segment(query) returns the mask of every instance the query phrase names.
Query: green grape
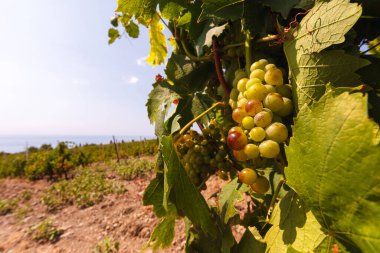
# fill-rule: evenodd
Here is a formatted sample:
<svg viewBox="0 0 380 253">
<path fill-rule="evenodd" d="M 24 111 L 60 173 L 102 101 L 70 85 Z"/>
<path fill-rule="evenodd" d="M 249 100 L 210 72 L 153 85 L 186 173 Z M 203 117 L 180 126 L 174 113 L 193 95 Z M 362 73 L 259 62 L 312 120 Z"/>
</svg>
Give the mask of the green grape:
<svg viewBox="0 0 380 253">
<path fill-rule="evenodd" d="M 293 112 L 293 104 L 291 99 L 285 97 L 283 98 L 284 102 L 284 106 L 281 108 L 282 109 L 278 111 L 277 114 L 283 117 L 285 117 L 289 115 Z"/>
<path fill-rule="evenodd" d="M 241 123 L 242 119 L 246 116 L 247 116 L 247 114 L 243 108 L 241 107 L 237 107 L 237 108 L 233 110 L 232 115 L 232 119 L 237 123 Z"/>
<path fill-rule="evenodd" d="M 253 128 L 255 125 L 253 117 L 249 116 L 247 116 L 243 118 L 241 123 L 242 123 L 243 128 L 248 129 L 248 130 Z"/>
<path fill-rule="evenodd" d="M 243 98 L 245 98 L 244 93 L 243 92 L 239 92 L 238 97 L 237 101 L 238 100 L 239 100 Z"/>
<path fill-rule="evenodd" d="M 273 93 L 277 92 L 276 88 L 272 85 L 270 85 L 266 84 L 265 86 L 267 89 L 267 93 Z"/>
<path fill-rule="evenodd" d="M 250 139 L 256 142 L 260 142 L 265 139 L 266 135 L 266 134 L 265 130 L 261 127 L 255 127 L 250 130 L 249 135 Z"/>
<path fill-rule="evenodd" d="M 257 61 L 263 66 L 266 66 L 268 64 L 268 60 L 266 59 L 261 59 Z"/>
<path fill-rule="evenodd" d="M 257 193 L 261 194 L 265 194 L 270 188 L 270 184 L 267 178 L 263 177 L 264 176 L 259 176 L 255 182 L 251 185 L 251 189 Z"/>
<path fill-rule="evenodd" d="M 258 113 L 263 110 L 263 105 L 260 100 L 252 99 L 248 101 L 245 106 L 245 110 L 248 115 L 253 116 L 257 114 Z"/>
<path fill-rule="evenodd" d="M 235 79 L 233 81 L 233 88 L 237 88 L 237 85 L 240 79 L 237 79 L 235 76 Z"/>
<path fill-rule="evenodd" d="M 250 87 L 251 87 L 256 83 L 262 84 L 261 80 L 257 78 L 251 78 L 247 81 L 246 86 L 247 91 Z"/>
<path fill-rule="evenodd" d="M 247 138 L 245 134 L 243 133 L 237 132 L 233 132 L 227 135 L 227 144 L 231 149 L 236 150 L 240 150 L 244 148 L 244 147 L 247 143 Z"/>
<path fill-rule="evenodd" d="M 282 118 L 278 115 L 277 114 L 273 114 L 272 123 L 276 122 L 280 123 L 284 123 L 283 122 Z"/>
<path fill-rule="evenodd" d="M 265 158 L 275 158 L 280 152 L 280 148 L 278 143 L 272 140 L 266 140 L 259 144 L 259 147 L 260 155 Z"/>
<path fill-rule="evenodd" d="M 265 71 L 261 69 L 256 69 L 252 71 L 249 77 L 250 79 L 253 78 L 257 78 L 261 80 L 262 81 L 264 81 Z"/>
<path fill-rule="evenodd" d="M 237 101 L 230 99 L 229 100 L 229 104 L 230 106 L 233 110 L 237 108 L 238 106 Z"/>
<path fill-rule="evenodd" d="M 277 85 L 275 89 L 277 90 L 275 92 L 279 93 L 282 97 L 286 97 L 290 99 L 292 98 L 292 89 L 290 85 L 286 84 L 287 85 Z"/>
<path fill-rule="evenodd" d="M 265 68 L 263 68 L 267 71 L 270 69 L 277 68 L 275 64 L 269 64 L 265 65 Z"/>
<path fill-rule="evenodd" d="M 288 130 L 285 125 L 281 123 L 275 122 L 270 125 L 265 129 L 266 135 L 266 139 L 272 140 L 278 142 L 278 143 L 282 143 L 286 141 L 288 137 Z"/>
<path fill-rule="evenodd" d="M 235 79 L 239 80 L 238 81 L 243 78 L 247 78 L 248 77 L 247 73 L 243 70 L 241 69 L 239 69 L 235 71 Z"/>
<path fill-rule="evenodd" d="M 244 162 L 248 160 L 248 158 L 246 154 L 245 155 L 244 150 L 233 150 L 233 155 L 237 161 Z"/>
<path fill-rule="evenodd" d="M 239 91 L 235 88 L 233 88 L 230 93 L 230 99 L 235 100 L 235 101 L 238 100 Z"/>
<path fill-rule="evenodd" d="M 238 173 L 238 177 L 239 181 L 245 184 L 250 185 L 254 184 L 256 181 L 258 177 L 257 173 L 252 169 L 248 168 L 245 168 Z"/>
<path fill-rule="evenodd" d="M 246 97 L 248 100 L 255 99 L 261 101 L 264 99 L 267 94 L 267 90 L 265 86 L 264 85 L 259 83 L 254 83 L 246 92 Z"/>
<path fill-rule="evenodd" d="M 261 64 L 259 62 L 255 62 L 250 66 L 250 70 L 251 72 L 257 69 L 263 69 Z"/>
<path fill-rule="evenodd" d="M 268 108 L 269 109 L 274 112 L 279 112 L 284 105 L 284 102 L 282 97 L 280 94 L 276 93 L 270 93 L 264 98 L 263 103 L 264 107 Z"/>
<path fill-rule="evenodd" d="M 256 126 L 264 128 L 269 125 L 272 121 L 273 116 L 270 112 L 266 111 L 262 111 L 260 112 L 254 116 L 254 121 Z"/>
<path fill-rule="evenodd" d="M 283 74 L 281 70 L 277 68 L 273 68 L 266 71 L 264 78 L 266 83 L 272 85 L 282 85 L 283 83 Z"/>
<path fill-rule="evenodd" d="M 246 98 L 243 98 L 237 101 L 237 106 L 243 108 L 244 108 L 246 104 L 248 101 Z"/>
<path fill-rule="evenodd" d="M 244 152 L 250 160 L 251 159 L 255 159 L 259 157 L 259 149 L 257 145 L 253 144 L 247 144 L 244 148 Z"/>
<path fill-rule="evenodd" d="M 246 83 L 247 83 L 249 79 L 247 78 L 243 78 L 239 80 L 237 84 L 237 90 L 241 92 L 244 92 L 246 89 Z"/>
</svg>

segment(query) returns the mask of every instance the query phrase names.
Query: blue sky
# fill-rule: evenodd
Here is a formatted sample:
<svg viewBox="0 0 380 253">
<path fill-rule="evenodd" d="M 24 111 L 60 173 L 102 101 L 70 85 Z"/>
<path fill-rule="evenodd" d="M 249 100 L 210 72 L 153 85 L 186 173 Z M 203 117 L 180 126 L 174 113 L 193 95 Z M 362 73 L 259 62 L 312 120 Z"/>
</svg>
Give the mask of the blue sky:
<svg viewBox="0 0 380 253">
<path fill-rule="evenodd" d="M 124 38 L 109 46 L 107 32 L 110 27 L 109 21 L 116 6 L 116 0 L 101 1 L 79 0 L 57 0 L 53 1 L 43 0 L 0 0 L 0 134 L 55 135 L 136 135 L 153 136 L 153 127 L 148 120 L 145 105 L 154 78 L 157 73 L 163 74 L 163 67 L 153 68 L 145 63 L 145 59 L 149 52 L 148 30 L 141 26 L 139 39 Z"/>
</svg>

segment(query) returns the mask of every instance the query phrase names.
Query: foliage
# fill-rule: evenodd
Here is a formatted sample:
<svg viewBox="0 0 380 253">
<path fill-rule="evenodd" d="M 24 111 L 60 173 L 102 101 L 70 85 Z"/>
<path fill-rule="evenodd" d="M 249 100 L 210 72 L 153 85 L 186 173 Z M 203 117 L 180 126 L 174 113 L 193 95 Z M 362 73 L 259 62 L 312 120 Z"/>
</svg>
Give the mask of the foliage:
<svg viewBox="0 0 380 253">
<path fill-rule="evenodd" d="M 50 219 L 46 219 L 41 222 L 33 226 L 29 229 L 28 234 L 34 240 L 40 243 L 44 243 L 48 242 L 53 243 L 59 240 L 60 236 L 63 234 L 63 230 L 59 229 L 55 226 L 53 225 L 53 221 Z"/>
<path fill-rule="evenodd" d="M 95 248 L 95 252 L 98 253 L 115 253 L 119 252 L 120 243 L 118 241 L 114 241 L 112 237 L 106 236 L 99 242 L 97 244 Z"/>
<path fill-rule="evenodd" d="M 186 252 L 378 252 L 380 239 L 378 218 L 380 214 L 379 179 L 378 165 L 380 161 L 379 137 L 380 107 L 378 68 L 378 40 L 380 33 L 378 5 L 373 1 L 359 1 L 352 3 L 347 0 L 315 1 L 287 0 L 280 1 L 222 0 L 185 1 L 179 0 L 117 1 L 115 29 L 127 29 L 130 19 L 148 28 L 150 32 L 151 53 L 148 62 L 153 65 L 166 63 L 165 76 L 157 75 L 146 105 L 150 121 L 155 124 L 159 147 L 156 169 L 157 174 L 145 191 L 144 205 L 153 205 L 153 212 L 162 219 L 150 238 L 154 249 L 167 246 L 172 242 L 175 217 L 184 217 L 186 224 Z M 230 181 L 218 195 L 218 205 L 210 206 L 199 191 L 207 187 L 206 180 L 214 173 Z M 237 224 L 245 226 L 246 231 L 239 244 L 233 237 L 230 227 Z M 162 30 L 166 26 L 174 49 L 166 62 L 167 45 Z M 249 198 L 247 211 L 236 210 L 236 204 Z M 217 146 L 221 153 L 209 153 L 214 148 L 209 143 L 222 143 Z M 261 127 L 262 137 L 251 132 L 254 127 Z M 194 176 L 201 175 L 203 182 L 192 183 Z M 208 164 L 218 168 L 211 171 L 200 167 Z M 200 130 L 188 130 L 195 122 Z M 277 123 L 278 132 L 267 124 Z M 210 126 L 215 121 L 219 124 L 218 128 Z M 248 107 L 256 103 L 257 109 Z M 212 142 L 204 136 L 218 141 Z"/>
<path fill-rule="evenodd" d="M 0 202 L 0 215 L 5 215 L 14 211 L 17 207 L 19 202 L 17 198 L 12 198 L 10 199 L 1 199 Z"/>
<path fill-rule="evenodd" d="M 122 178 L 126 180 L 132 180 L 137 177 L 143 175 L 154 168 L 154 162 L 151 160 L 146 159 L 142 158 L 129 158 L 127 161 L 119 163 L 114 163 L 111 165 L 118 175 Z"/>
</svg>

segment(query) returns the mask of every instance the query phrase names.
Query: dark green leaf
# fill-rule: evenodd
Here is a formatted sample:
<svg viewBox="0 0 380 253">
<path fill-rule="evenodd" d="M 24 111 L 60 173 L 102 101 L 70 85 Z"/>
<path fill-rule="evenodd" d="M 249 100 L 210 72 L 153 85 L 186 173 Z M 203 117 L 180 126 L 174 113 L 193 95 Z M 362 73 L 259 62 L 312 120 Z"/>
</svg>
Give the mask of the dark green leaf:
<svg viewBox="0 0 380 253">
<path fill-rule="evenodd" d="M 267 35 L 267 31 L 268 23 L 272 22 L 270 18 L 270 12 L 267 7 L 266 9 L 259 1 L 245 1 L 244 4 L 244 12 L 243 17 L 245 21 L 244 25 L 244 29 L 246 29 L 250 31 L 251 35 L 255 36 L 256 35 L 260 35 L 264 36 Z"/>
<path fill-rule="evenodd" d="M 161 0 L 159 4 L 159 6 L 161 13 L 162 17 L 169 20 L 174 20 L 178 18 L 183 10 L 186 8 L 186 1 L 184 0 Z"/>
<path fill-rule="evenodd" d="M 202 33 L 198 39 L 195 48 L 197 55 L 199 56 L 203 55 L 203 49 L 206 45 L 206 47 L 211 47 L 212 43 L 212 39 L 215 35 L 215 37 L 219 37 L 223 32 L 226 28 L 228 24 L 226 23 L 220 26 L 216 26 L 214 22 L 210 21 L 211 22 L 207 22 L 207 24 L 204 28 L 203 32 Z"/>
<path fill-rule="evenodd" d="M 164 207 L 163 206 L 163 193 L 164 191 L 163 178 L 162 174 L 157 174 L 156 178 L 152 180 L 148 186 L 145 190 L 143 200 L 143 205 L 153 205 L 153 209 L 157 217 L 162 217 L 166 215 L 166 211 Z"/>
<path fill-rule="evenodd" d="M 270 7 L 273 12 L 276 12 L 281 13 L 282 17 L 285 19 L 287 19 L 288 15 L 292 8 L 296 6 L 300 1 L 301 0 L 261 0 L 261 2 L 265 5 Z"/>
<path fill-rule="evenodd" d="M 114 41 L 120 37 L 119 31 L 118 30 L 114 28 L 110 28 L 108 32 L 108 35 L 109 39 L 108 44 L 110 44 L 114 43 Z"/>
<path fill-rule="evenodd" d="M 209 208 L 205 200 L 196 187 L 191 182 L 187 174 L 182 166 L 174 149 L 172 138 L 164 136 L 161 143 L 163 147 L 161 147 L 166 166 L 165 173 L 165 184 L 168 184 L 165 190 L 171 191 L 169 196 L 173 196 L 173 203 L 176 205 L 177 209 L 191 220 L 193 224 L 200 227 L 205 233 L 212 236 L 216 236 L 216 228 L 212 220 Z"/>
<path fill-rule="evenodd" d="M 244 0 L 203 0 L 202 8 L 202 12 L 199 17 L 198 22 L 200 22 L 208 18 L 219 18 L 225 20 L 235 20 L 241 18 L 243 14 L 243 4 Z"/>
<path fill-rule="evenodd" d="M 239 244 L 234 247 L 232 252 L 235 253 L 253 253 L 251 252 L 258 253 L 264 253 L 266 249 L 266 244 L 256 239 L 250 228 L 247 228 L 244 234 L 239 243 Z"/>
<path fill-rule="evenodd" d="M 172 242 L 174 237 L 175 217 L 167 217 L 162 220 L 155 228 L 152 234 L 148 243 L 148 245 L 153 242 L 152 246 L 153 250 L 157 250 L 160 247 L 164 248 L 170 246 Z"/>
<path fill-rule="evenodd" d="M 128 25 L 124 27 L 126 28 L 125 29 L 128 34 L 131 38 L 138 38 L 139 36 L 139 28 L 137 24 L 136 24 L 131 20 L 130 20 Z"/>
<path fill-rule="evenodd" d="M 380 172 L 379 168 L 380 160 L 379 129 L 378 125 L 368 118 L 367 97 L 359 93 L 349 94 L 345 92 L 337 96 L 334 91 L 330 91 L 309 108 L 305 107 L 300 111 L 293 127 L 293 136 L 290 140 L 290 146 L 285 149 L 289 165 L 285 171 L 288 184 L 293 187 L 308 207 L 310 207 L 317 219 L 324 228 L 335 234 L 337 239 L 357 246 L 364 252 L 373 252 L 380 248 L 380 209 Z"/>
</svg>

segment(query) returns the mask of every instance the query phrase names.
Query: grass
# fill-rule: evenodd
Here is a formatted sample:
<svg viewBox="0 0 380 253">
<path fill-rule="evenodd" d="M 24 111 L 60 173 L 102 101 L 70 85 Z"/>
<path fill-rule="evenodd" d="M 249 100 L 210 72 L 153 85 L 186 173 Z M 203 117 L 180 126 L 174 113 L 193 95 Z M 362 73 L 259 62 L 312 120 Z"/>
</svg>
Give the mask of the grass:
<svg viewBox="0 0 380 253">
<path fill-rule="evenodd" d="M 0 215 L 6 215 L 13 212 L 18 206 L 18 204 L 19 200 L 16 198 L 13 198 L 9 199 L 4 199 L 0 200 Z"/>
<path fill-rule="evenodd" d="M 143 175 L 147 172 L 153 169 L 155 164 L 154 161 L 149 160 L 141 158 L 129 158 L 124 164 L 122 163 L 118 164 L 114 162 L 111 165 L 112 169 L 122 178 L 126 180 L 132 180 L 137 177 Z"/>
<path fill-rule="evenodd" d="M 58 229 L 55 225 L 54 227 L 52 220 L 48 219 L 46 219 L 41 222 L 31 227 L 28 232 L 28 235 L 32 237 L 32 239 L 40 243 L 44 243 L 49 242 L 53 243 L 59 240 L 60 236 L 63 234 L 63 230 Z"/>
<path fill-rule="evenodd" d="M 96 169 L 81 169 L 73 180 L 63 180 L 54 184 L 43 193 L 42 200 L 47 207 L 49 211 L 52 211 L 60 208 L 66 205 L 75 205 L 82 209 L 93 205 L 99 202 L 108 194 L 118 194 L 123 193 L 127 190 L 118 182 L 111 181 L 106 179 L 104 170 Z"/>
<path fill-rule="evenodd" d="M 106 236 L 99 242 L 98 243 L 95 248 L 95 253 L 114 253 L 119 252 L 119 246 L 120 246 L 119 242 L 113 240 L 113 238 Z"/>
</svg>

